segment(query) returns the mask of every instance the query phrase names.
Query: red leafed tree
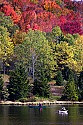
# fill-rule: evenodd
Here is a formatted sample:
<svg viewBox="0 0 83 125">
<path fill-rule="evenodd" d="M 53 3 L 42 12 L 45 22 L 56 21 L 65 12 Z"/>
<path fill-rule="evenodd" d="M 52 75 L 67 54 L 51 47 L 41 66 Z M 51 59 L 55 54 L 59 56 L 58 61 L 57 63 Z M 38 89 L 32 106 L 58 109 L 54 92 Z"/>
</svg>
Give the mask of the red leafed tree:
<svg viewBox="0 0 83 125">
<path fill-rule="evenodd" d="M 5 4 L 4 2 L 2 7 L 1 5 L 0 11 L 4 12 L 6 16 L 10 16 L 12 19 L 14 23 L 18 23 L 18 22 L 20 19 L 20 15 L 19 15 L 15 12 L 13 8 L 10 4 L 6 2 Z"/>
<path fill-rule="evenodd" d="M 83 5 L 78 2 L 73 2 L 70 0 L 62 0 L 63 5 L 59 6 L 60 5 L 56 4 L 56 0 L 1 0 L 0 3 L 0 11 L 4 12 L 6 16 L 10 16 L 12 19 L 14 23 L 18 24 L 21 30 L 21 31 L 25 31 L 27 32 L 30 28 L 34 30 L 40 30 L 46 32 L 51 32 L 54 27 L 58 25 L 59 26 L 60 26 L 63 32 L 66 33 L 70 33 L 72 34 L 77 33 L 82 34 L 82 21 L 83 21 L 81 17 L 82 17 L 81 13 L 79 14 L 78 15 L 79 9 L 79 8 L 78 4 Z M 81 7 L 80 10 L 82 9 Z M 74 10 L 76 11 L 73 11 Z"/>
<path fill-rule="evenodd" d="M 79 33 L 80 35 L 83 34 L 82 27 L 82 19 L 80 13 L 76 12 L 75 12 L 72 10 L 68 10 L 68 12 L 64 14 L 63 12 L 63 16 L 62 14 L 59 18 L 59 23 L 58 23 L 64 33 L 68 33 L 72 34 Z"/>
<path fill-rule="evenodd" d="M 22 11 L 22 16 L 20 22 L 19 22 L 21 29 L 21 30 L 26 31 L 28 31 L 30 27 L 31 28 L 35 30 L 41 30 L 45 32 L 51 32 L 53 27 L 55 27 L 57 24 L 58 20 L 57 16 L 50 12 L 46 12 L 45 9 L 44 11 L 42 7 L 36 4 L 30 3 L 25 7 L 25 8 L 23 12 Z"/>
<path fill-rule="evenodd" d="M 62 25 L 61 28 L 64 33 L 68 33 L 73 34 L 79 33 L 80 35 L 83 34 L 81 26 L 81 23 L 77 21 L 74 21 L 70 22 L 72 21 L 68 21 Z"/>
<path fill-rule="evenodd" d="M 60 26 L 67 22 L 67 21 L 66 17 L 62 15 L 62 16 L 59 17 L 59 26 Z"/>
<path fill-rule="evenodd" d="M 58 24 L 58 20 L 57 16 L 53 14 L 50 12 L 43 11 L 43 12 L 37 14 L 37 24 L 41 27 L 42 31 L 47 32 L 51 32 L 53 27 L 54 27 Z"/>
<path fill-rule="evenodd" d="M 80 14 L 78 13 L 74 13 L 73 11 L 69 11 L 71 12 L 65 16 L 60 17 L 60 23 L 61 21 L 60 26 L 61 28 L 64 33 L 68 33 L 72 34 L 79 33 L 80 35 L 83 34 L 82 27 L 81 19 L 82 21 L 82 19 Z"/>
<path fill-rule="evenodd" d="M 33 25 L 36 21 L 36 14 L 34 10 L 28 10 L 30 11 L 25 11 L 22 13 L 22 17 L 20 21 L 20 26 L 22 30 L 26 31 L 30 28 L 33 28 Z"/>
</svg>

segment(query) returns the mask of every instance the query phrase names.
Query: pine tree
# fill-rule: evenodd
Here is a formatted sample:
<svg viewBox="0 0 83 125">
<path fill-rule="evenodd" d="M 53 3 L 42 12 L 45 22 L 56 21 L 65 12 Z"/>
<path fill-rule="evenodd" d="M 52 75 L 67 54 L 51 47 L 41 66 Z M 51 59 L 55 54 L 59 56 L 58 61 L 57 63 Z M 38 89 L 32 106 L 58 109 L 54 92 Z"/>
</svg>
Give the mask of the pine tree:
<svg viewBox="0 0 83 125">
<path fill-rule="evenodd" d="M 76 85 L 74 79 L 70 73 L 69 79 L 65 87 L 64 96 L 63 96 L 65 100 L 76 101 L 78 100 L 78 93 Z"/>
<path fill-rule="evenodd" d="M 8 88 L 9 94 L 9 99 L 12 100 L 17 100 L 21 98 L 26 98 L 28 95 L 28 86 L 27 73 L 26 73 L 24 68 L 20 65 L 21 66 L 16 66 L 14 71 L 11 73 L 10 80 Z"/>
<path fill-rule="evenodd" d="M 33 94 L 36 95 L 40 96 L 41 97 L 49 97 L 50 95 L 50 88 L 48 84 L 48 80 L 45 75 L 45 73 L 42 69 L 41 72 L 40 76 L 36 79 L 34 83 Z"/>
</svg>

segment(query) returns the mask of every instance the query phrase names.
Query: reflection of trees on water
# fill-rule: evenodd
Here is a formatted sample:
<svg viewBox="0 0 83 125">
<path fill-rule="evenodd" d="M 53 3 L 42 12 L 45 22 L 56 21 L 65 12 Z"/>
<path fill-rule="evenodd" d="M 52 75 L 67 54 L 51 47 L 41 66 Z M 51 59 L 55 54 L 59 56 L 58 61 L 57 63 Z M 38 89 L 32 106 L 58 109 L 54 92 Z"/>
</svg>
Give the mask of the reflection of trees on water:
<svg viewBox="0 0 83 125">
<path fill-rule="evenodd" d="M 9 115 L 8 114 L 9 106 L 4 106 L 0 107 L 0 115 L 1 113 L 3 117 L 1 117 L 2 119 L 0 121 L 0 125 L 8 125 L 9 121 Z"/>
<path fill-rule="evenodd" d="M 72 105 L 70 106 L 69 107 L 69 121 L 73 123 L 71 124 L 74 125 L 78 124 L 79 125 L 80 121 L 80 112 L 79 105 Z"/>
</svg>

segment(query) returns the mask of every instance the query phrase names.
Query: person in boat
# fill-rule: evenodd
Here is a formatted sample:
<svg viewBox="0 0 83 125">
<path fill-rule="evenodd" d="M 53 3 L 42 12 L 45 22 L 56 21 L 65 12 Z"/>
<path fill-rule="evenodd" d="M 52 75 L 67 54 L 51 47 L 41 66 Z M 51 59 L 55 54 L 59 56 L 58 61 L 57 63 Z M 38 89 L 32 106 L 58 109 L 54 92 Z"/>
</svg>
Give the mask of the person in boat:
<svg viewBox="0 0 83 125">
<path fill-rule="evenodd" d="M 39 103 L 39 110 L 41 113 L 42 109 L 42 105 L 43 104 Z"/>
<path fill-rule="evenodd" d="M 43 107 L 42 106 L 41 102 L 40 104 L 39 102 L 39 108 Z"/>
<path fill-rule="evenodd" d="M 64 107 L 63 106 L 61 110 L 63 111 L 66 111 L 66 108 Z"/>
</svg>

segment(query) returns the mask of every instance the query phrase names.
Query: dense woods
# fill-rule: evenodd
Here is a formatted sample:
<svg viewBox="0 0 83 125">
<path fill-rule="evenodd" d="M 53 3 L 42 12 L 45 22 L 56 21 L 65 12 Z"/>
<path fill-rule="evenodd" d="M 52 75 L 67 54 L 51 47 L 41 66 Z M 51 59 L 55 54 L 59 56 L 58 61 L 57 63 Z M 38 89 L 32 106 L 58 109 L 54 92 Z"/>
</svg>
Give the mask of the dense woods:
<svg viewBox="0 0 83 125">
<path fill-rule="evenodd" d="M 30 98 L 33 95 L 41 97 L 51 97 L 49 82 L 51 81 L 55 81 L 55 85 L 62 86 L 66 87 L 65 88 L 63 95 L 60 99 L 65 100 L 83 100 L 83 1 L 78 1 L 80 2 L 69 0 L 1 0 L 0 3 L 0 98 L 6 100 L 18 100 Z M 9 75 L 10 79 L 9 78 L 9 83 L 5 88 L 3 78 L 5 74 Z"/>
</svg>

